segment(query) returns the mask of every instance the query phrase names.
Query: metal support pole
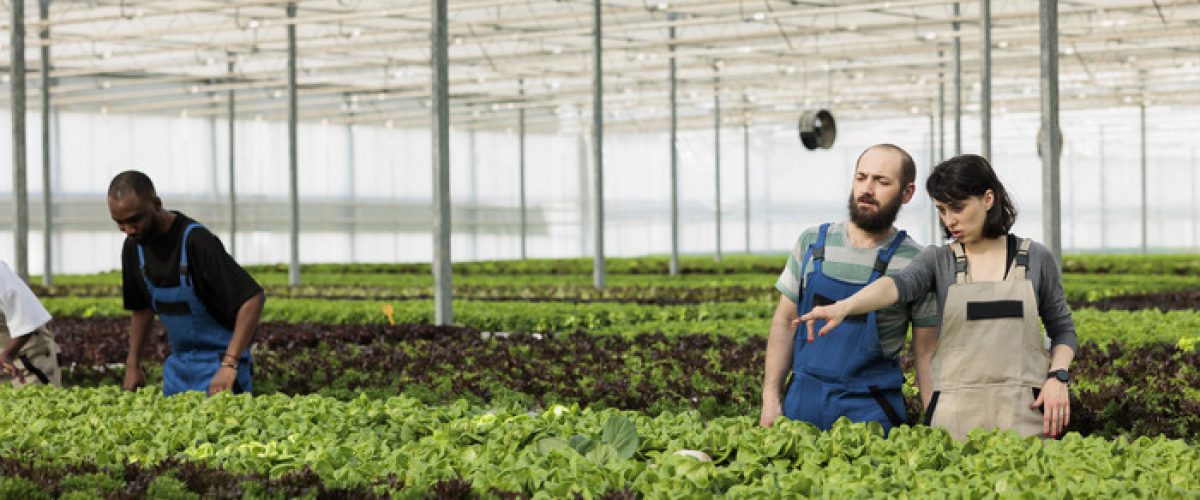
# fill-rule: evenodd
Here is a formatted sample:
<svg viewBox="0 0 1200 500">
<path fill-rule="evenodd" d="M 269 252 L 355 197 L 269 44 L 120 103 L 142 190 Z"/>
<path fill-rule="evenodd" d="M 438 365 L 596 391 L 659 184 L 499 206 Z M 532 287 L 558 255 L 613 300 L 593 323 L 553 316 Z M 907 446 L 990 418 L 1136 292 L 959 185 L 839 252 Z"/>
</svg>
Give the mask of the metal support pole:
<svg viewBox="0 0 1200 500">
<path fill-rule="evenodd" d="M 1190 179 L 1192 210 L 1193 226 L 1192 245 L 1195 248 L 1200 247 L 1200 217 L 1197 217 L 1197 203 L 1198 203 L 1196 163 L 1196 148 L 1192 148 L 1190 156 L 1190 166 L 1189 170 L 1191 175 Z"/>
<path fill-rule="evenodd" d="M 962 64 L 961 41 L 959 34 L 960 24 L 956 21 L 951 24 L 954 32 L 953 46 L 954 62 L 953 66 L 954 80 L 954 153 L 956 156 L 962 154 Z M 960 14 L 960 4 L 956 1 L 953 5 L 953 15 L 956 20 Z"/>
<path fill-rule="evenodd" d="M 1064 225 L 1071 229 L 1067 250 L 1076 251 L 1078 250 L 1076 235 L 1076 222 L 1077 190 L 1070 190 L 1067 217 L 1069 223 Z M 1068 185 L 1077 185 L 1075 177 L 1075 152 L 1073 147 L 1066 151 L 1066 157 L 1064 178 Z"/>
<path fill-rule="evenodd" d="M 217 114 L 215 108 L 213 113 L 207 117 L 209 133 L 209 150 L 210 156 L 209 189 L 214 200 L 219 199 L 219 174 L 220 170 L 219 165 L 218 136 Z M 216 93 L 209 92 L 208 95 L 210 102 L 215 102 Z"/>
<path fill-rule="evenodd" d="M 288 139 L 289 173 L 290 235 L 289 285 L 296 286 L 300 284 L 299 242 L 298 168 L 297 129 L 298 125 L 296 61 L 296 33 L 295 20 L 297 7 L 295 2 L 287 4 L 287 15 L 289 20 L 287 28 L 288 46 Z"/>
<path fill-rule="evenodd" d="M 929 245 L 938 245 L 942 240 L 940 218 L 938 214 L 932 198 L 929 197 L 929 220 L 930 224 L 929 241 Z M 928 120 L 930 137 L 929 144 L 929 172 L 931 173 L 937 162 L 935 158 L 936 151 L 935 140 L 936 137 L 934 112 L 930 112 Z"/>
<path fill-rule="evenodd" d="M 15 271 L 22 280 L 28 282 L 28 196 L 26 182 L 26 122 L 25 55 L 24 0 L 13 0 L 10 5 L 12 17 L 10 49 L 10 79 L 11 85 L 13 188 L 16 218 L 14 231 Z"/>
<path fill-rule="evenodd" d="M 53 285 L 52 253 L 53 215 L 52 211 L 51 160 L 51 115 L 50 111 L 51 97 L 50 62 L 48 14 L 50 0 L 39 0 L 39 15 L 42 25 L 39 35 L 42 45 L 40 49 L 41 102 L 42 177 L 43 217 L 43 265 L 42 280 L 44 285 Z"/>
<path fill-rule="evenodd" d="M 1146 107 L 1144 99 L 1139 106 L 1140 155 L 1140 216 L 1141 236 L 1140 253 L 1145 254 L 1148 250 L 1148 222 L 1147 169 L 1146 126 Z"/>
<path fill-rule="evenodd" d="M 229 238 L 230 254 L 236 258 L 237 252 L 237 219 L 236 184 L 236 92 L 231 88 L 228 92 L 227 98 L 228 134 L 228 166 L 229 200 L 230 234 Z M 232 80 L 235 69 L 235 58 L 231 53 L 228 63 L 228 71 Z"/>
<path fill-rule="evenodd" d="M 1042 137 L 1043 193 L 1043 205 L 1042 210 L 1044 241 L 1061 265 L 1062 254 L 1060 225 L 1061 221 L 1059 163 L 1060 156 L 1059 129 L 1058 42 L 1057 0 L 1040 0 L 1040 62 L 1041 126 L 1045 132 Z"/>
<path fill-rule="evenodd" d="M 991 27 L 990 0 L 980 0 L 981 14 L 981 43 L 982 49 L 980 70 L 981 76 L 980 103 L 981 127 L 981 151 L 983 156 L 991 161 L 991 83 Z"/>
<path fill-rule="evenodd" d="M 715 220 L 716 226 L 715 241 L 716 245 L 715 252 L 715 261 L 720 262 L 722 255 L 722 224 L 721 181 L 721 162 L 720 135 L 721 122 L 719 88 L 719 77 L 714 77 L 714 155 L 715 177 Z"/>
<path fill-rule="evenodd" d="M 468 187 L 467 198 L 470 205 L 470 247 L 469 260 L 479 260 L 478 249 L 480 215 L 478 189 L 478 167 L 477 130 L 473 128 L 468 131 L 467 166 L 467 173 Z"/>
<path fill-rule="evenodd" d="M 593 265 L 593 285 L 597 290 L 605 287 L 604 226 L 603 171 L 603 126 L 602 41 L 602 17 L 600 0 L 593 0 L 593 20 L 594 28 L 593 45 L 594 49 L 593 60 L 593 131 L 594 201 L 594 239 L 595 247 Z"/>
<path fill-rule="evenodd" d="M 519 190 L 520 212 L 520 259 L 527 260 L 527 234 L 528 236 L 526 185 L 526 146 L 525 142 L 526 136 L 526 119 L 524 94 L 524 82 L 522 78 L 519 82 L 519 93 L 520 99 L 518 111 L 518 139 L 519 161 Z"/>
<path fill-rule="evenodd" d="M 352 205 L 348 211 L 348 217 L 350 261 L 357 262 L 357 231 L 358 227 L 357 216 L 357 173 L 357 158 L 354 137 L 354 123 L 346 123 L 345 130 L 347 149 L 347 172 L 348 192 Z"/>
<path fill-rule="evenodd" d="M 451 242 L 449 119 L 449 92 L 447 41 L 448 36 L 447 15 L 447 0 L 433 0 L 432 5 L 432 52 L 432 86 L 433 206 L 434 212 L 433 231 L 434 247 L 432 267 L 435 284 L 435 325 L 448 325 L 453 321 L 452 302 L 452 273 L 450 256 Z"/>
<path fill-rule="evenodd" d="M 1106 141 L 1105 127 L 1102 124 L 1099 128 L 1099 166 L 1098 170 L 1099 189 L 1098 202 L 1099 206 L 1100 222 L 1099 226 L 1100 246 L 1102 250 L 1107 247 L 1107 217 L 1106 182 L 1105 176 L 1106 168 L 1106 153 L 1105 149 Z"/>
<path fill-rule="evenodd" d="M 946 160 L 945 150 L 945 123 L 946 119 L 945 110 L 945 83 L 944 62 L 939 62 L 938 85 L 938 101 L 937 105 L 938 123 L 938 150 L 937 162 Z M 938 61 L 942 61 L 944 55 L 943 51 L 938 50 Z"/>
<path fill-rule="evenodd" d="M 679 251 L 679 236 L 678 175 L 677 126 L 676 65 L 674 40 L 676 31 L 674 25 L 668 28 L 669 39 L 672 41 L 669 45 L 669 86 L 670 130 L 669 137 L 670 145 L 671 233 L 671 251 L 669 265 L 669 275 L 676 275 L 680 274 Z M 677 18 L 672 14 L 668 18 L 673 21 Z"/>
<path fill-rule="evenodd" d="M 750 189 L 750 151 L 749 124 L 748 120 L 743 122 L 743 151 L 744 173 L 744 198 L 745 202 L 744 209 L 745 253 L 750 254 L 751 250 L 751 223 L 750 212 L 751 208 Z"/>
</svg>

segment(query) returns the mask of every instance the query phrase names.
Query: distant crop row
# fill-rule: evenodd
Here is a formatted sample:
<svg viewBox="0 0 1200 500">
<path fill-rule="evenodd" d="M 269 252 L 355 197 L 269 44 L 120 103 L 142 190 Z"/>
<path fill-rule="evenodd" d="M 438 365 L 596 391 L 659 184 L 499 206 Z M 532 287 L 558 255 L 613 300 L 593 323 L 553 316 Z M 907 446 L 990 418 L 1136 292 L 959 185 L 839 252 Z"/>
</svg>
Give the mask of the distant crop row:
<svg viewBox="0 0 1200 500">
<path fill-rule="evenodd" d="M 582 330 L 590 333 L 627 335 L 661 332 L 671 335 L 702 333 L 718 333 L 739 338 L 765 336 L 776 305 L 766 301 L 738 303 L 707 303 L 664 306 L 595 302 L 454 301 L 455 324 L 486 331 L 507 332 L 566 333 Z M 354 324 L 433 324 L 432 300 L 411 300 L 391 302 L 274 298 L 267 301 L 262 317 L 264 321 L 295 323 Z M 1116 340 L 1135 345 L 1159 342 L 1174 343 L 1184 338 L 1200 336 L 1200 311 L 1187 309 L 1162 312 L 1152 309 L 1133 311 L 1081 309 L 1074 311 L 1074 318 L 1081 341 L 1101 344 Z M 120 299 L 113 297 L 91 298 L 64 297 L 42 299 L 43 303 L 54 316 L 127 316 Z"/>
</svg>

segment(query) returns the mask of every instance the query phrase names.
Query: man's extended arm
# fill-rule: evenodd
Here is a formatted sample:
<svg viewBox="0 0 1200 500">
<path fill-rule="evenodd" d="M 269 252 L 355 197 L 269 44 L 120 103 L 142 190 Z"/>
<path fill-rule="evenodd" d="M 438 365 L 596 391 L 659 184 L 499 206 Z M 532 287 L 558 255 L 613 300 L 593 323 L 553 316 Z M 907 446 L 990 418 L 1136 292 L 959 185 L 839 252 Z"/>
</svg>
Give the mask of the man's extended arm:
<svg viewBox="0 0 1200 500">
<path fill-rule="evenodd" d="M 796 305 L 790 298 L 781 294 L 780 300 L 773 317 L 769 333 L 766 356 L 764 382 L 762 393 L 762 412 L 760 416 L 760 426 L 770 426 L 782 413 L 783 387 L 792 363 L 794 326 L 790 323 L 797 317 Z"/>
<path fill-rule="evenodd" d="M 129 349 L 126 360 L 125 380 L 122 388 L 130 392 L 145 385 L 145 376 L 140 366 L 140 355 L 146 334 L 150 328 L 154 315 L 150 308 L 134 310 L 131 315 L 131 320 L 129 332 Z"/>
<path fill-rule="evenodd" d="M 266 295 L 260 292 L 243 303 L 238 310 L 231 338 L 222 361 L 240 359 L 241 354 L 247 347 L 258 325 Z M 237 370 L 224 365 L 219 368 L 210 385 L 209 390 L 210 395 L 231 389 L 236 379 Z"/>
</svg>

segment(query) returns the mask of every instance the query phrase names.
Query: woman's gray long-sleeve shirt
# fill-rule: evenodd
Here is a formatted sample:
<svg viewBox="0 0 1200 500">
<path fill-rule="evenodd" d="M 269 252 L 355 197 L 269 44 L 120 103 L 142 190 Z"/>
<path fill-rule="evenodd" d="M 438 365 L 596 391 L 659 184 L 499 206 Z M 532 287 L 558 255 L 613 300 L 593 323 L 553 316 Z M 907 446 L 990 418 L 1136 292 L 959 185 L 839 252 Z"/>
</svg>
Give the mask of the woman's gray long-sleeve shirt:
<svg viewBox="0 0 1200 500">
<path fill-rule="evenodd" d="M 1032 242 L 1029 252 L 1029 262 L 1026 275 L 1031 280 L 1038 303 L 1038 311 L 1052 346 L 1065 345 L 1077 351 L 1077 337 L 1070 310 L 1062 287 L 1061 276 L 1056 260 L 1048 248 L 1037 242 Z M 930 291 L 937 291 L 939 318 L 944 317 L 944 310 L 949 286 L 956 280 L 954 251 L 948 246 L 928 246 L 906 268 L 891 277 L 895 282 L 899 297 L 898 303 L 907 303 Z"/>
</svg>

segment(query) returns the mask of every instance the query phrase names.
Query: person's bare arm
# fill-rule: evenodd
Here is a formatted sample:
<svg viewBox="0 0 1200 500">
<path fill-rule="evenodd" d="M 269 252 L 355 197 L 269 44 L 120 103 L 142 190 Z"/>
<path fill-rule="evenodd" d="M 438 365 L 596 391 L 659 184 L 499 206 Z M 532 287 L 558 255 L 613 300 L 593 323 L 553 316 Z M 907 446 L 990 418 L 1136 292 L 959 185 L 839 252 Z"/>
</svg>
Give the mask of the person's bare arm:
<svg viewBox="0 0 1200 500">
<path fill-rule="evenodd" d="M 129 350 L 127 354 L 123 390 L 133 391 L 140 387 L 145 385 L 145 376 L 140 366 L 140 356 L 145 337 L 150 328 L 154 315 L 153 311 L 148 308 L 132 311 L 129 333 Z"/>
<path fill-rule="evenodd" d="M 243 303 L 238 312 L 230 342 L 223 357 L 223 361 L 231 358 L 236 361 L 247 347 L 258 325 L 266 295 L 260 292 Z M 210 383 L 209 395 L 232 389 L 238 370 L 222 365 Z"/>
<path fill-rule="evenodd" d="M 938 332 L 938 327 L 914 327 L 912 331 L 913 341 L 912 346 L 915 364 L 916 380 L 923 409 L 928 409 L 932 393 L 931 365 L 933 356 L 937 348 Z"/>
<path fill-rule="evenodd" d="M 17 355 L 33 333 L 13 338 L 9 340 L 0 352 L 0 368 L 11 377 L 17 377 L 16 367 L 12 365 L 13 361 Z"/>
<path fill-rule="evenodd" d="M 819 320 L 826 320 L 826 324 L 818 333 L 822 336 L 836 328 L 847 316 L 872 312 L 896 303 L 899 297 L 898 290 L 894 280 L 889 277 L 882 277 L 859 291 L 850 297 L 826 306 L 816 306 L 808 313 L 795 319 L 792 326 L 798 326 L 799 322 L 807 322 L 808 338 L 810 342 L 814 339 L 813 329 L 815 322 Z"/>
<path fill-rule="evenodd" d="M 769 333 L 766 356 L 764 382 L 762 392 L 762 412 L 760 416 L 760 426 L 770 426 L 782 413 L 782 405 L 784 386 L 792 361 L 794 327 L 791 322 L 797 317 L 796 304 L 782 293 L 772 320 Z"/>
</svg>

